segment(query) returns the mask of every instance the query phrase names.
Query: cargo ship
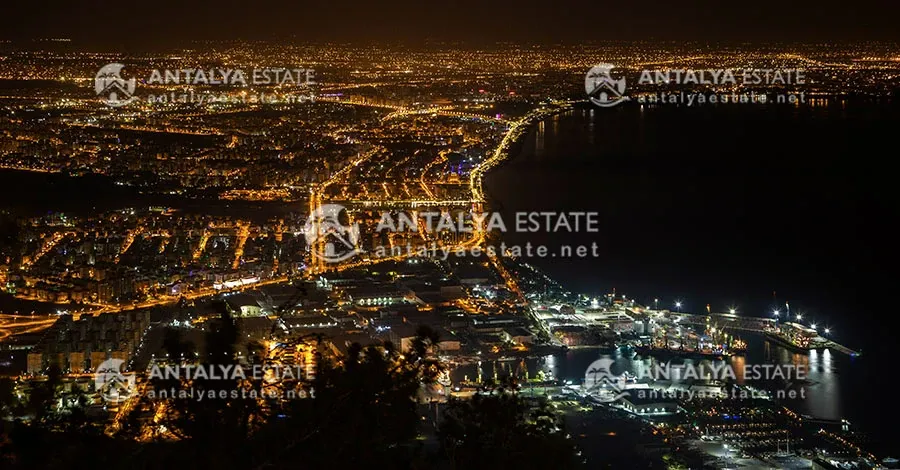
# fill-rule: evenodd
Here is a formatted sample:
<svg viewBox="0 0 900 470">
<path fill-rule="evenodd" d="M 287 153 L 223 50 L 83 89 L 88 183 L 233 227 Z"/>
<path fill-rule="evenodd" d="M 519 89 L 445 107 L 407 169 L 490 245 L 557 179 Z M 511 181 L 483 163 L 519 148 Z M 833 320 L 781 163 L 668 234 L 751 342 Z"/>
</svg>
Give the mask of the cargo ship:
<svg viewBox="0 0 900 470">
<path fill-rule="evenodd" d="M 666 348 L 643 345 L 634 348 L 636 353 L 642 355 L 650 355 L 658 357 L 681 357 L 695 359 L 723 359 L 731 356 L 730 352 L 722 350 L 694 350 L 675 348 Z"/>
<path fill-rule="evenodd" d="M 811 347 L 807 344 L 803 345 L 795 343 L 786 336 L 779 332 L 773 331 L 765 331 L 764 335 L 766 339 L 792 350 L 800 352 L 807 352 L 816 348 Z"/>
<path fill-rule="evenodd" d="M 771 329 L 764 332 L 764 336 L 769 340 L 792 350 L 801 352 L 805 352 L 825 346 L 815 330 L 796 323 L 787 322 L 777 326 L 775 329 Z"/>
</svg>

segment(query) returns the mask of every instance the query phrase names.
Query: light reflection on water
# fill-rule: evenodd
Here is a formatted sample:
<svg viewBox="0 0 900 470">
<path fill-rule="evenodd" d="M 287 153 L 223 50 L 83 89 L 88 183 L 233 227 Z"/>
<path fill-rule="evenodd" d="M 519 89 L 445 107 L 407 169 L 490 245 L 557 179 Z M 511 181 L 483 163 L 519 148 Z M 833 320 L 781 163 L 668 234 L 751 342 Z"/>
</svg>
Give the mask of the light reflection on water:
<svg viewBox="0 0 900 470">
<path fill-rule="evenodd" d="M 748 342 L 749 347 L 746 356 L 733 356 L 730 360 L 737 382 L 771 390 L 804 387 L 803 398 L 787 400 L 786 405 L 802 413 L 825 419 L 838 419 L 846 417 L 843 400 L 849 387 L 857 386 L 842 380 L 842 372 L 847 373 L 854 365 L 850 358 L 828 350 L 811 351 L 808 355 L 795 352 L 766 341 L 761 337 L 751 337 Z M 501 360 L 486 360 L 476 364 L 460 366 L 450 374 L 455 384 L 464 380 L 483 383 L 511 376 L 521 379 L 537 377 L 541 372 L 547 377 L 579 384 L 584 381 L 586 371 L 592 362 L 602 357 L 608 357 L 616 362 L 610 367 L 613 373 L 620 374 L 626 371 L 639 377 L 645 376 L 656 367 L 665 367 L 667 361 L 655 358 L 647 358 L 618 350 L 606 352 L 596 349 L 576 349 L 557 354 L 534 358 Z M 745 365 L 786 364 L 805 367 L 807 383 L 793 384 L 744 380 Z M 721 366 L 720 361 L 681 359 L 673 359 L 670 365 L 690 364 L 708 371 Z"/>
</svg>

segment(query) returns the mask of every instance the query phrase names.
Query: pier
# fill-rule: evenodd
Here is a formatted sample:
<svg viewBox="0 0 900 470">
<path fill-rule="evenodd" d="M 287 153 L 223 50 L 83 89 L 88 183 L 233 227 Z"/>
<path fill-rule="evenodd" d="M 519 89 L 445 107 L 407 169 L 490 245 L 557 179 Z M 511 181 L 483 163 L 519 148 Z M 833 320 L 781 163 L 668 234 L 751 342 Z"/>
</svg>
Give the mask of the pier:
<svg viewBox="0 0 900 470">
<path fill-rule="evenodd" d="M 679 313 L 670 313 L 670 317 L 678 318 L 680 323 L 692 325 L 699 325 L 704 326 L 710 323 L 716 324 L 720 327 L 740 331 L 746 331 L 762 333 L 775 327 L 776 321 L 770 318 L 748 317 L 739 316 L 734 314 L 721 313 L 703 314 Z"/>
<path fill-rule="evenodd" d="M 828 348 L 840 352 L 847 354 L 852 357 L 856 357 L 861 355 L 861 351 L 856 351 L 833 341 L 829 340 L 824 346 Z"/>
<path fill-rule="evenodd" d="M 730 329 L 737 331 L 745 331 L 759 333 L 764 333 L 773 329 L 777 324 L 777 320 L 770 318 L 752 317 L 740 316 L 735 314 L 723 313 L 699 314 L 669 312 L 670 318 L 676 318 L 678 322 L 689 325 L 696 325 L 705 326 L 711 323 L 716 325 L 720 328 Z M 852 357 L 860 356 L 861 352 L 827 339 L 820 336 L 822 346 L 848 355 Z"/>
</svg>

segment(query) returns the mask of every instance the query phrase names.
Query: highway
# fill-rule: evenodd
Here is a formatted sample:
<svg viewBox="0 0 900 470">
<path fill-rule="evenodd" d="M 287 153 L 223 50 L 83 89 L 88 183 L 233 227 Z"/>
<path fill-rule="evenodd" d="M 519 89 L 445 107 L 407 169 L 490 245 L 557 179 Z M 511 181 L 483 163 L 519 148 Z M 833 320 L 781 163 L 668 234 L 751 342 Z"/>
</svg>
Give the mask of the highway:
<svg viewBox="0 0 900 470">
<path fill-rule="evenodd" d="M 471 171 L 470 176 L 470 188 L 474 199 L 480 202 L 485 202 L 482 179 L 488 171 L 511 156 L 510 152 L 512 145 L 526 135 L 532 124 L 546 118 L 564 111 L 570 107 L 570 103 L 560 103 L 556 106 L 548 107 L 542 106 L 532 111 L 523 117 L 513 122 L 492 155 Z"/>
<path fill-rule="evenodd" d="M 0 314 L 0 342 L 11 336 L 20 334 L 35 333 L 46 329 L 53 325 L 57 318 L 55 315 L 47 316 L 38 316 L 38 317 L 23 315 Z"/>
</svg>

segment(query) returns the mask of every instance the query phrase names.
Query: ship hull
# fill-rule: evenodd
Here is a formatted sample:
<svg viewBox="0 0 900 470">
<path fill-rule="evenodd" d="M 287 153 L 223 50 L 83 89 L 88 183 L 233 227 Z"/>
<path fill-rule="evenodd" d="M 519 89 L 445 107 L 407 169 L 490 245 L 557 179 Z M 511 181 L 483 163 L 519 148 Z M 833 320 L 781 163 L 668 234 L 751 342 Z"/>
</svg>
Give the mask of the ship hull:
<svg viewBox="0 0 900 470">
<path fill-rule="evenodd" d="M 806 348 L 799 346 L 776 334 L 768 332 L 765 332 L 764 335 L 766 339 L 779 345 L 785 347 L 794 351 L 808 353 L 812 348 Z"/>
<path fill-rule="evenodd" d="M 675 349 L 654 348 L 646 347 L 639 347 L 634 349 L 638 354 L 646 356 L 665 357 L 680 357 L 694 359 L 725 359 L 731 355 L 727 353 L 718 354 L 716 353 L 708 353 Z"/>
</svg>

